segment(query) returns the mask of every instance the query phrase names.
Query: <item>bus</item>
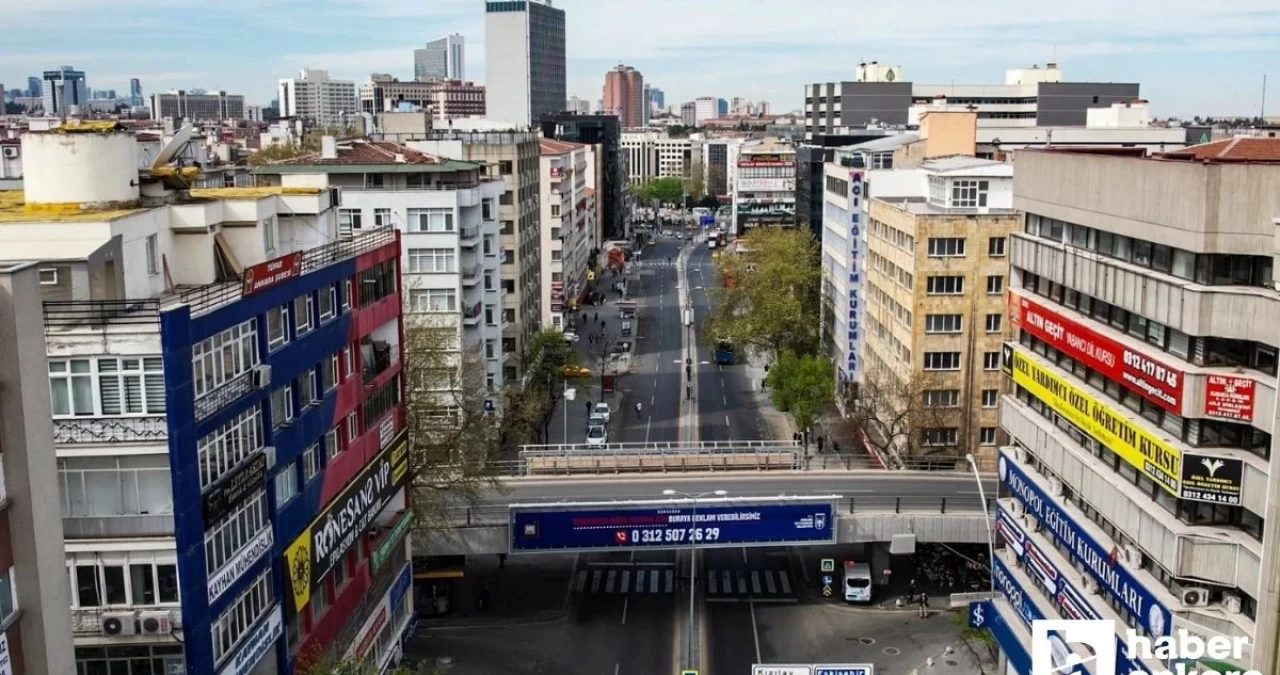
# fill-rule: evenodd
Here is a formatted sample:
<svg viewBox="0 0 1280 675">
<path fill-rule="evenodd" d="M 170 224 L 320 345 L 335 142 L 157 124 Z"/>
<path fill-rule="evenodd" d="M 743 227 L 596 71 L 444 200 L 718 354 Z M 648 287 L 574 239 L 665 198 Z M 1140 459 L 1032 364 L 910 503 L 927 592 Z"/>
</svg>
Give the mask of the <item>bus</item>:
<svg viewBox="0 0 1280 675">
<path fill-rule="evenodd" d="M 717 365 L 731 365 L 735 363 L 735 351 L 732 342 L 726 339 L 722 338 L 716 341 L 715 350 L 715 361 Z"/>
</svg>

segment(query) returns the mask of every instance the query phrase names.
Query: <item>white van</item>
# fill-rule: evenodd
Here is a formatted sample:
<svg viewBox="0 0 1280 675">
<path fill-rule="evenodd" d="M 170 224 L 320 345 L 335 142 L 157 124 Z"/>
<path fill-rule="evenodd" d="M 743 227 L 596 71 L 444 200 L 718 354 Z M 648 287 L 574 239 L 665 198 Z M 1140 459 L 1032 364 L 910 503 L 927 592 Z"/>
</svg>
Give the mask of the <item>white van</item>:
<svg viewBox="0 0 1280 675">
<path fill-rule="evenodd" d="M 853 561 L 846 561 L 844 569 L 844 598 L 847 602 L 870 603 L 872 595 L 872 582 L 870 566 L 866 563 L 860 563 Z"/>
</svg>

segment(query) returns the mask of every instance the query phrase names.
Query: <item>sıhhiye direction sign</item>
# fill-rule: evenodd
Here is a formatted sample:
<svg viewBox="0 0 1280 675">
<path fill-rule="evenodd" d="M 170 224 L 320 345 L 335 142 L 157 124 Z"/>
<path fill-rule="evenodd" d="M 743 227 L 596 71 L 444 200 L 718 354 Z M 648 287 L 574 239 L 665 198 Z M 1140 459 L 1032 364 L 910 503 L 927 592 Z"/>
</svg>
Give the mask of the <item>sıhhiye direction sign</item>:
<svg viewBox="0 0 1280 675">
<path fill-rule="evenodd" d="M 686 499 L 639 502 L 512 505 L 510 517 L 511 552 L 681 548 L 695 543 L 702 547 L 757 546 L 799 543 L 835 543 L 834 507 L 831 500 L 807 499 L 803 501 L 780 498 L 747 501 L 729 498 L 700 500 L 695 504 Z"/>
</svg>

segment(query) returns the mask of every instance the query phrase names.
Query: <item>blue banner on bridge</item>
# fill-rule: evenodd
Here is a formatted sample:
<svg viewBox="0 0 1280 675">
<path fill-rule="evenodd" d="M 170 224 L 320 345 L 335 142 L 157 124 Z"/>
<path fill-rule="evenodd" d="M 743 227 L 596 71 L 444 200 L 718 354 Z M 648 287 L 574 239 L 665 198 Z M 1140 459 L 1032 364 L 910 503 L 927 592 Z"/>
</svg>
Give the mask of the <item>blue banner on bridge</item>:
<svg viewBox="0 0 1280 675">
<path fill-rule="evenodd" d="M 658 505 L 579 508 L 559 506 L 512 506 L 510 522 L 511 552 L 619 549 L 652 549 L 688 547 L 694 542 L 700 547 L 719 547 L 835 543 L 834 509 L 831 502 L 787 502 L 779 503 L 699 504 L 695 510 L 688 502 Z"/>
</svg>

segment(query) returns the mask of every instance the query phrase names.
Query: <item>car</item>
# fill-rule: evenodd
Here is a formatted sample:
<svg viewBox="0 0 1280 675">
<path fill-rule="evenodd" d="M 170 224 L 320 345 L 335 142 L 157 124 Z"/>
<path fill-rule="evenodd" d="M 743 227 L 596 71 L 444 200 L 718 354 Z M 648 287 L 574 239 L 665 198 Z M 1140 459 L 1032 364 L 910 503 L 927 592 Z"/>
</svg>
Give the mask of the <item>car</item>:
<svg viewBox="0 0 1280 675">
<path fill-rule="evenodd" d="M 684 238 L 684 233 L 682 232 L 677 232 L 675 236 L 678 240 L 683 240 Z"/>
<path fill-rule="evenodd" d="M 608 418 L 604 415 L 593 412 L 589 417 L 588 422 L 588 428 L 599 426 L 605 426 L 608 422 Z"/>
<path fill-rule="evenodd" d="M 595 446 L 607 444 L 607 431 L 604 426 L 593 426 L 588 429 L 586 437 L 586 444 Z"/>
<path fill-rule="evenodd" d="M 574 343 L 578 342 L 579 338 L 575 331 L 565 331 L 563 334 L 565 341 L 569 343 Z"/>
<path fill-rule="evenodd" d="M 608 403 L 604 402 L 597 402 L 592 409 L 592 418 L 598 416 L 602 417 L 604 422 L 609 423 L 611 416 L 611 409 Z"/>
<path fill-rule="evenodd" d="M 582 378 L 589 377 L 591 373 L 590 369 L 584 366 L 578 365 L 567 365 L 562 368 L 562 376 L 570 378 Z"/>
</svg>

